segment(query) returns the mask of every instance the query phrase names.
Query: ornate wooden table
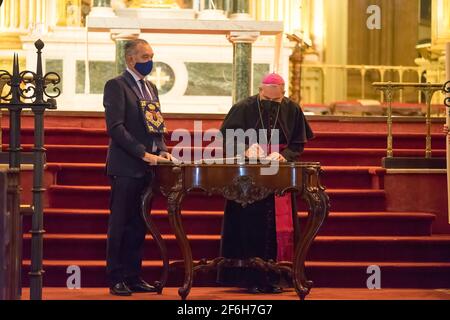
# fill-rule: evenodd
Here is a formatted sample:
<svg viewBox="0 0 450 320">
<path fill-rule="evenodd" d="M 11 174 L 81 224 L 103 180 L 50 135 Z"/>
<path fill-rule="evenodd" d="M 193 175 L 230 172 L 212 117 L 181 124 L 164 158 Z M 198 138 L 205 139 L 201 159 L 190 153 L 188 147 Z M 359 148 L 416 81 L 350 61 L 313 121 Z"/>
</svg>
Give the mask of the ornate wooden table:
<svg viewBox="0 0 450 320">
<path fill-rule="evenodd" d="M 218 257 L 209 263 L 204 259 L 194 265 L 190 246 L 182 224 L 181 212 L 182 200 L 188 193 L 201 191 L 211 195 L 216 194 L 237 202 L 244 206 L 263 199 L 272 194 L 281 195 L 291 191 L 293 198 L 297 192 L 308 205 L 308 218 L 300 233 L 296 208 L 293 212 L 295 241 L 295 254 L 292 262 L 283 262 L 265 261 L 257 258 L 246 260 L 246 266 L 251 266 L 274 270 L 278 272 L 287 272 L 292 279 L 294 287 L 299 297 L 304 300 L 313 286 L 312 281 L 307 280 L 305 273 L 305 260 L 310 247 L 320 228 L 328 215 L 329 209 L 329 199 L 320 181 L 322 171 L 319 163 L 280 163 L 278 173 L 274 175 L 261 175 L 261 169 L 270 165 L 252 164 L 211 165 L 205 164 L 161 164 L 154 168 L 154 179 L 142 198 L 142 214 L 149 230 L 161 252 L 163 263 L 163 270 L 160 280 L 154 283 L 160 294 L 167 281 L 169 270 L 169 261 L 165 244 L 159 231 L 152 221 L 150 212 L 151 200 L 157 191 L 167 198 L 168 217 L 182 253 L 185 270 L 184 283 L 178 292 L 183 300 L 189 295 L 193 281 L 194 271 L 214 267 L 223 264 L 232 265 L 234 261 Z"/>
</svg>

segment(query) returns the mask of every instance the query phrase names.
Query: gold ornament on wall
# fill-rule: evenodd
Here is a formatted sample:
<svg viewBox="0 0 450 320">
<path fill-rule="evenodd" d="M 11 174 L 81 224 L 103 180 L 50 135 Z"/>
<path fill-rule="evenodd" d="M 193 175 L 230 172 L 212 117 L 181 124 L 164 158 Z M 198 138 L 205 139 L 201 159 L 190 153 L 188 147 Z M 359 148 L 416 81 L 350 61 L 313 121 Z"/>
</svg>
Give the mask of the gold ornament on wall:
<svg viewBox="0 0 450 320">
<path fill-rule="evenodd" d="M 432 45 L 438 47 L 443 52 L 445 43 L 450 42 L 450 0 L 433 0 L 432 5 Z"/>
<path fill-rule="evenodd" d="M 130 1 L 129 2 L 129 7 L 142 8 L 179 8 L 179 7 L 176 0 L 132 0 Z"/>
<path fill-rule="evenodd" d="M 82 22 L 81 11 L 82 5 L 81 0 L 59 0 L 57 4 L 58 4 L 58 16 L 57 25 L 60 26 L 70 26 L 68 27 L 80 26 L 82 25 L 81 20 Z"/>
</svg>

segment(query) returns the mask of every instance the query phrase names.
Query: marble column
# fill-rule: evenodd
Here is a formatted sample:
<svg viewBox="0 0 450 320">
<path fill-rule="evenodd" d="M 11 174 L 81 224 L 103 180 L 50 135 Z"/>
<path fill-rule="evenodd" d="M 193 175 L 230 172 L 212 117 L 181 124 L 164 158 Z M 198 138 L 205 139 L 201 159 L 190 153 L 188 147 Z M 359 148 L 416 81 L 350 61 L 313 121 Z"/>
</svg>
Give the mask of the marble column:
<svg viewBox="0 0 450 320">
<path fill-rule="evenodd" d="M 115 41 L 116 49 L 115 62 L 116 68 L 116 72 L 118 75 L 124 72 L 126 68 L 125 53 L 124 49 L 127 41 L 134 40 L 138 38 L 141 30 L 111 30 L 111 39 Z"/>
<path fill-rule="evenodd" d="M 224 0 L 213 0 L 212 2 L 209 0 L 202 0 L 203 4 L 203 8 L 205 9 L 216 9 L 223 10 L 224 8 Z M 213 7 L 215 6 L 215 8 Z M 214 3 L 214 6 L 213 5 Z"/>
<path fill-rule="evenodd" d="M 206 0 L 201 0 L 200 6 L 200 10 L 198 15 L 198 19 L 201 20 L 226 20 L 227 18 L 226 11 L 224 5 L 225 1 L 223 0 L 212 0 L 214 1 Z"/>
<path fill-rule="evenodd" d="M 113 17 L 116 15 L 115 14 L 111 6 L 111 0 L 93 0 L 93 5 L 90 12 L 89 16 L 96 17 Z"/>
<path fill-rule="evenodd" d="M 93 0 L 93 7 L 111 7 L 111 0 Z"/>
<path fill-rule="evenodd" d="M 233 5 L 232 0 L 223 0 L 223 10 L 228 13 L 231 13 L 232 11 L 232 7 Z"/>
<path fill-rule="evenodd" d="M 252 20 L 252 18 L 250 15 L 250 5 L 249 0 L 233 0 L 232 7 L 232 11 L 230 17 L 230 19 L 235 20 Z"/>
<path fill-rule="evenodd" d="M 348 1 L 342 0 L 338 1 L 334 0 L 324 0 L 324 10 L 323 14 L 326 22 L 325 30 L 324 34 L 327 38 L 317 39 L 321 43 L 317 43 L 319 51 L 326 43 L 327 51 L 326 55 L 323 55 L 323 48 L 322 50 L 322 55 L 326 64 L 337 65 L 347 65 L 348 43 L 348 31 L 347 24 L 339 23 L 342 21 L 347 21 L 349 6 Z M 347 71 L 345 70 L 332 68 L 327 70 L 327 74 L 324 78 L 324 97 L 327 97 L 326 103 L 333 101 L 345 101 L 347 98 Z M 321 14 L 316 12 L 317 16 Z M 335 27 L 339 25 L 339 29 Z"/>
<path fill-rule="evenodd" d="M 233 104 L 252 95 L 253 79 L 253 69 L 252 50 L 252 46 L 259 36 L 259 32 L 232 32 L 227 36 L 229 41 L 233 44 L 233 81 L 232 90 Z"/>
<path fill-rule="evenodd" d="M 63 26 L 72 27 L 79 27 L 82 25 L 81 22 L 82 14 L 81 12 L 82 4 L 81 0 L 73 0 L 69 3 L 64 5 L 64 10 L 63 8 L 65 19 L 65 25 Z"/>
<path fill-rule="evenodd" d="M 4 0 L 0 8 L 0 26 L 1 34 L 0 49 L 5 50 L 11 50 L 15 49 L 22 50 L 22 45 L 20 36 L 29 32 L 25 29 L 20 29 L 20 15 L 19 8 L 17 0 Z"/>
</svg>

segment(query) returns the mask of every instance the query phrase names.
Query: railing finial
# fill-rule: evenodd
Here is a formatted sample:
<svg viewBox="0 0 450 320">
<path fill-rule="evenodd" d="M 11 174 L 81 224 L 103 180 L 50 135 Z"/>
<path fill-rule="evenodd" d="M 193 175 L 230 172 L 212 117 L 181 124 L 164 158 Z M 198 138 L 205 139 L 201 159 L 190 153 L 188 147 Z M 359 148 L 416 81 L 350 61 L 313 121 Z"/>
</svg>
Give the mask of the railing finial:
<svg viewBox="0 0 450 320">
<path fill-rule="evenodd" d="M 446 106 L 446 107 L 450 108 L 450 80 L 444 84 L 443 89 L 444 94 L 447 94 L 447 97 L 445 98 L 444 103 Z"/>
</svg>

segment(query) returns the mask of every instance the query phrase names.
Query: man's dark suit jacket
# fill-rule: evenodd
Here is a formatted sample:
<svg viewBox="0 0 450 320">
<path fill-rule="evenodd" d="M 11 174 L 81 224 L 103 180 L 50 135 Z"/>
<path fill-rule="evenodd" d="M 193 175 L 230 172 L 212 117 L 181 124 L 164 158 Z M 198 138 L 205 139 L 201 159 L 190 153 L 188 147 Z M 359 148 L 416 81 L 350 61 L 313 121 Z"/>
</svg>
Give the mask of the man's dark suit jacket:
<svg viewBox="0 0 450 320">
<path fill-rule="evenodd" d="M 142 160 L 146 151 L 151 154 L 154 140 L 158 148 L 157 154 L 161 151 L 167 151 L 163 136 L 148 133 L 144 123 L 144 119 L 141 110 L 139 109 L 138 102 L 141 98 L 136 94 L 140 92 L 136 82 L 133 77 L 129 72 L 125 71 L 122 75 L 110 80 L 105 84 L 104 93 L 104 100 L 105 114 L 107 129 L 110 139 L 106 166 L 107 176 L 121 176 L 139 178 L 144 176 L 149 169 L 149 164 Z M 157 87 L 147 80 L 147 84 L 152 88 L 154 93 L 157 95 Z"/>
</svg>

